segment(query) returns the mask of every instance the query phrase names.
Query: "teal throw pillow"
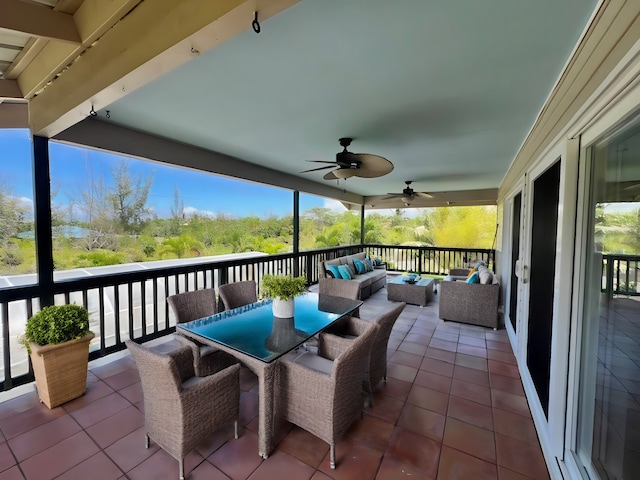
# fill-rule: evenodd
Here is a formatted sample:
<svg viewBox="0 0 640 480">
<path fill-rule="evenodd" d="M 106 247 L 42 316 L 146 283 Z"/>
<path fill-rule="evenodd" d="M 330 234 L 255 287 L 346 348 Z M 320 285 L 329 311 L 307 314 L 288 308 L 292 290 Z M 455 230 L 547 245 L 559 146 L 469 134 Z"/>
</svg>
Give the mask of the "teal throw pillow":
<svg viewBox="0 0 640 480">
<path fill-rule="evenodd" d="M 477 271 L 476 270 L 468 279 L 467 277 L 466 283 L 470 283 L 471 284 L 475 283 L 479 283 L 479 275 Z"/>
<path fill-rule="evenodd" d="M 338 269 L 342 278 L 343 279 L 350 280 L 352 279 L 349 268 L 347 265 L 339 265 Z"/>
<path fill-rule="evenodd" d="M 353 259 L 354 264 L 356 268 L 356 272 L 357 274 L 361 274 L 365 273 L 365 267 L 363 261 L 362 261 L 358 259 Z"/>
<path fill-rule="evenodd" d="M 327 269 L 330 271 L 334 278 L 338 279 L 342 279 L 343 278 L 339 270 L 338 266 L 332 265 L 326 265 Z"/>
<path fill-rule="evenodd" d="M 364 259 L 365 269 L 367 272 L 372 271 L 374 270 L 372 262 L 370 258 L 367 257 Z"/>
</svg>

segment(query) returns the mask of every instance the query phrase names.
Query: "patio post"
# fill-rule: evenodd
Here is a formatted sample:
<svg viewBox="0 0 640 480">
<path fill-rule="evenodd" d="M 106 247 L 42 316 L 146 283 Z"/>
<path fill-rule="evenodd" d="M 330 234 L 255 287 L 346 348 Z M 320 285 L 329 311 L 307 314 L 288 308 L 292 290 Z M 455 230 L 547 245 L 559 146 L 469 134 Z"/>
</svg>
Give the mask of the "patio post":
<svg viewBox="0 0 640 480">
<path fill-rule="evenodd" d="M 54 304 L 53 285 L 53 273 L 54 267 L 52 249 L 52 222 L 50 188 L 50 176 L 48 142 L 49 138 L 38 136 L 33 136 L 33 167 L 34 189 L 34 219 L 36 260 L 41 307 Z"/>
</svg>

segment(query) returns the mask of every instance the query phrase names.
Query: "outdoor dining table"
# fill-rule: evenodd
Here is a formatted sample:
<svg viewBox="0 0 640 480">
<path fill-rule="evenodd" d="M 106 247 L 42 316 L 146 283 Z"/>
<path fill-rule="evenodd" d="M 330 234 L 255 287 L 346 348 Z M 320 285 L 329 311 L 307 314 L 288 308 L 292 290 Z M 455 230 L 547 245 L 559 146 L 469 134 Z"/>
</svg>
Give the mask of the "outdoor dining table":
<svg viewBox="0 0 640 480">
<path fill-rule="evenodd" d="M 362 301 L 311 293 L 304 293 L 295 298 L 294 317 L 288 318 L 273 317 L 271 300 L 264 300 L 187 323 L 177 324 L 176 329 L 177 333 L 215 347 L 232 355 L 257 375 L 259 384 L 259 455 L 266 459 L 273 448 L 274 430 L 274 377 L 277 359 L 290 352 L 333 323 L 351 313 L 362 305 Z"/>
</svg>

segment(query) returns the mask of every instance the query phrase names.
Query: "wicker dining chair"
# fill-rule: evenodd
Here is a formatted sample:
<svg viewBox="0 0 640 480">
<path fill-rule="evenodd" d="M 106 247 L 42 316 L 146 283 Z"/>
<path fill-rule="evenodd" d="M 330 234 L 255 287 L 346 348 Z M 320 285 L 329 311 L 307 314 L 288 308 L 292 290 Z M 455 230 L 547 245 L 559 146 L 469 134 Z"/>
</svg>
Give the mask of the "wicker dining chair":
<svg viewBox="0 0 640 480">
<path fill-rule="evenodd" d="M 293 359 L 279 360 L 275 393 L 277 415 L 306 430 L 326 442 L 330 444 L 330 465 L 333 470 L 336 466 L 335 446 L 359 413 L 363 414 L 362 382 L 371 347 L 378 327 L 371 323 L 363 322 L 361 335 L 353 341 L 331 335 L 325 337 L 321 333 L 317 354 L 308 351 Z M 330 352 L 341 350 L 340 356 L 332 357 Z M 343 348 L 332 343 L 343 344 Z M 357 318 L 352 322 L 361 322 Z"/>
<path fill-rule="evenodd" d="M 233 365 L 207 377 L 194 377 L 192 350 L 188 347 L 182 347 L 167 354 L 159 354 L 129 340 L 125 342 L 137 366 L 143 391 L 145 426 L 145 446 L 149 448 L 150 439 L 179 461 L 179 479 L 184 480 L 184 457 L 219 428 L 229 422 L 235 422 L 235 438 L 238 438 L 239 400 L 240 395 L 239 378 L 239 365 Z"/>
<path fill-rule="evenodd" d="M 319 295 L 327 295 L 352 299 L 355 300 L 360 300 L 360 284 L 356 281 L 348 280 L 325 277 L 323 278 L 319 278 L 318 285 L 319 286 L 318 291 Z M 359 309 L 357 309 L 350 315 L 353 317 L 359 317 Z"/>
<path fill-rule="evenodd" d="M 377 317 L 369 322 L 364 323 L 372 323 L 378 326 L 377 333 L 372 345 L 369 362 L 365 374 L 363 382 L 363 388 L 368 398 L 369 407 L 373 405 L 372 392 L 382 379 L 386 382 L 387 368 L 387 353 L 388 341 L 395 322 L 407 304 L 402 302 L 387 310 Z M 346 321 L 339 324 L 335 327 L 333 326 L 326 330 L 322 335 L 331 336 L 336 335 L 352 341 L 367 330 L 361 321 L 353 321 L 353 319 L 347 319 Z M 345 344 L 332 342 L 330 345 L 334 345 L 340 348 L 345 348 Z M 334 356 L 340 355 L 340 350 L 329 352 Z"/>
<path fill-rule="evenodd" d="M 224 310 L 229 310 L 257 302 L 257 295 L 256 282 L 251 280 L 249 281 L 243 281 L 220 285 L 219 288 L 219 295 L 223 305 Z"/>
<path fill-rule="evenodd" d="M 217 314 L 217 302 L 214 288 L 210 288 L 176 294 L 168 297 L 167 301 L 175 316 L 177 323 L 183 323 Z M 206 376 L 236 362 L 230 355 L 210 346 L 176 333 L 175 338 L 180 344 L 191 347 L 194 363 L 195 373 L 199 376 Z"/>
</svg>

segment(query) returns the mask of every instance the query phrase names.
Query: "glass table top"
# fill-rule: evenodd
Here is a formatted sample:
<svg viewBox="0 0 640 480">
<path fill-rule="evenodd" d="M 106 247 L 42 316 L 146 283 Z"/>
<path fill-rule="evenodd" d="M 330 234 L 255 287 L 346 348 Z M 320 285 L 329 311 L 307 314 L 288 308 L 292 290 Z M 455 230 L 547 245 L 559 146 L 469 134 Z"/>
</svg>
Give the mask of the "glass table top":
<svg viewBox="0 0 640 480">
<path fill-rule="evenodd" d="M 363 302 L 355 300 L 312 293 L 304 293 L 294 299 L 294 318 L 280 318 L 272 316 L 272 300 L 265 300 L 176 326 L 177 331 L 188 332 L 223 345 L 268 363 L 292 350 L 337 320 L 356 310 Z"/>
</svg>

